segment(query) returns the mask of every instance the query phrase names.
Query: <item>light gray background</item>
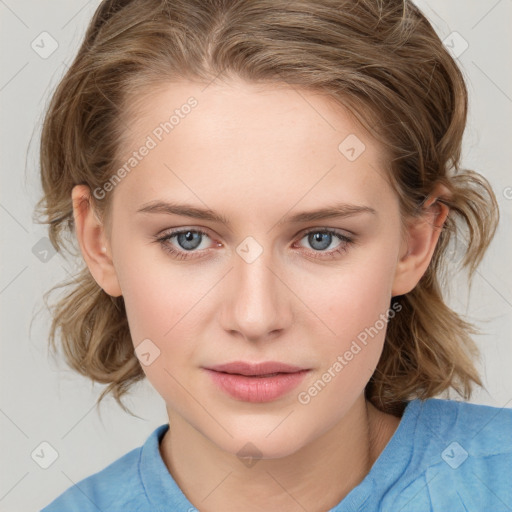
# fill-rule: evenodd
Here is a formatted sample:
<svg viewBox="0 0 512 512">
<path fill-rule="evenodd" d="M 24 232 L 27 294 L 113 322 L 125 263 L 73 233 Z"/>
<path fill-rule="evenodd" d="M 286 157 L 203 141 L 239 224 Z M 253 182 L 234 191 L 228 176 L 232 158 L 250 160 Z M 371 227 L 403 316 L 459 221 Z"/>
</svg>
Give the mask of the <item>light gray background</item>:
<svg viewBox="0 0 512 512">
<path fill-rule="evenodd" d="M 111 398 L 104 400 L 101 420 L 93 407 L 101 389 L 47 356 L 47 338 L 49 319 L 43 307 L 42 294 L 75 268 L 58 254 L 43 262 L 32 251 L 46 234 L 45 227 L 32 223 L 33 208 L 40 195 L 37 154 L 42 113 L 52 91 L 75 53 L 99 0 L 0 0 L 1 43 L 2 47 L 0 84 L 2 157 L 1 162 L 0 219 L 2 241 L 0 287 L 1 337 L 0 447 L 1 451 L 0 512 L 37 511 L 74 483 L 100 469 L 143 442 L 153 429 L 167 420 L 163 401 L 146 381 L 138 385 L 126 403 L 141 419 L 126 415 Z M 473 289 L 468 298 L 462 277 L 454 278 L 449 302 L 456 310 L 470 316 L 485 333 L 475 338 L 483 354 L 482 377 L 488 391 L 477 390 L 471 402 L 512 408 L 512 349 L 511 336 L 512 302 L 510 264 L 512 237 L 511 219 L 512 209 L 512 133 L 511 40 L 508 34 L 512 19 L 512 0 L 425 0 L 418 2 L 443 40 L 456 30 L 470 46 L 458 59 L 467 79 L 470 96 L 469 124 L 465 135 L 463 165 L 482 173 L 490 180 L 498 197 L 502 218 L 497 236 L 476 276 Z M 58 459 L 47 469 L 42 469 L 30 455 L 45 440 L 58 452 Z M 30 47 L 46 30 L 58 43 L 57 51 L 44 59 Z M 455 49 L 462 50 L 461 42 L 456 42 Z"/>
</svg>

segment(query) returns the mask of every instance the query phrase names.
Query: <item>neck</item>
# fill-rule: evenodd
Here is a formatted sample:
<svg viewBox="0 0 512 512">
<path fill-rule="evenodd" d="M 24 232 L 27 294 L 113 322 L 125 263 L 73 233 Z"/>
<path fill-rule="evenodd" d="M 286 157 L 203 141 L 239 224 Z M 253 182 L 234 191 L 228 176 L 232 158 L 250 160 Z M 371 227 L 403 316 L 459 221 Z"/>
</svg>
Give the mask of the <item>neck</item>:
<svg viewBox="0 0 512 512">
<path fill-rule="evenodd" d="M 290 511 L 305 510 L 327 510 L 335 506 L 357 485 L 362 481 L 398 426 L 399 418 L 380 412 L 361 396 L 354 404 L 341 421 L 292 454 L 278 459 L 261 459 L 250 462 L 241 460 L 237 455 L 222 450 L 180 416 L 169 411 L 170 427 L 162 440 L 160 448 L 162 457 L 169 471 L 190 502 L 198 509 L 206 512 L 240 510 L 249 511 L 272 510 Z"/>
</svg>

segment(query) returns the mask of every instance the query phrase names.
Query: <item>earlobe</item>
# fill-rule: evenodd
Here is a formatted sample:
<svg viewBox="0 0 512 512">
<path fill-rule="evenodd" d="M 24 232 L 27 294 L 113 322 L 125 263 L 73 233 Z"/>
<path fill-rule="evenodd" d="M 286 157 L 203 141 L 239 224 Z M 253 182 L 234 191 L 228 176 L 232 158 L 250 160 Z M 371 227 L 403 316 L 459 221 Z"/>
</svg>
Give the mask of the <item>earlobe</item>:
<svg viewBox="0 0 512 512">
<path fill-rule="evenodd" d="M 111 251 L 104 227 L 98 218 L 92 204 L 90 196 L 90 188 L 86 185 L 76 185 L 72 190 L 72 195 L 73 211 L 76 237 L 79 243 L 82 255 L 88 267 L 91 274 L 100 287 L 108 294 L 115 297 L 123 295 L 121 291 L 111 256 Z"/>
<path fill-rule="evenodd" d="M 441 194 L 450 194 L 447 188 L 442 185 L 438 185 L 433 193 L 429 197 L 423 206 L 423 215 L 410 221 L 407 230 L 407 238 L 401 246 L 399 259 L 396 267 L 392 290 L 392 296 L 403 295 L 413 290 L 428 268 L 444 224 L 449 214 L 449 207 L 438 199 Z"/>
</svg>

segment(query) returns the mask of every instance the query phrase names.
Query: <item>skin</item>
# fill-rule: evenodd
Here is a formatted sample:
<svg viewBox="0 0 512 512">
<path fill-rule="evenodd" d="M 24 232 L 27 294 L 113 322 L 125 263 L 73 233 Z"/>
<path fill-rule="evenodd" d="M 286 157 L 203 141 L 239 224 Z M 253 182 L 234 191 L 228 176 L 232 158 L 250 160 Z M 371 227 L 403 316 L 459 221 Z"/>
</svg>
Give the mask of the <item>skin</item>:
<svg viewBox="0 0 512 512">
<path fill-rule="evenodd" d="M 202 511 L 326 510 L 335 506 L 363 479 L 395 431 L 401 419 L 381 412 L 365 401 L 363 391 L 378 362 L 384 343 L 385 327 L 307 404 L 300 404 L 297 396 L 319 379 L 365 328 L 372 326 L 389 309 L 391 297 L 412 291 L 426 270 L 449 210 L 434 200 L 447 191 L 438 186 L 426 203 L 425 216 L 407 224 L 406 236 L 402 236 L 398 198 L 386 180 L 382 150 L 343 109 L 324 96 L 277 85 L 263 87 L 236 80 L 206 86 L 191 82 L 170 83 L 139 99 L 129 118 L 130 132 L 123 152 L 127 158 L 172 111 L 194 95 L 199 105 L 115 187 L 109 222 L 102 224 L 90 205 L 90 190 L 83 184 L 72 189 L 76 233 L 85 261 L 98 284 L 111 296 L 123 295 L 134 346 L 149 338 L 161 353 L 149 366 L 142 366 L 149 380 L 165 401 L 171 427 L 160 444 L 161 456 L 173 477 L 194 506 Z M 202 367 L 238 360 L 283 362 L 312 369 L 298 388 L 274 401 L 256 404 L 233 399 L 215 386 Z M 208 233 L 189 260 L 174 259 L 156 239 L 174 228 L 201 229 Z M 137 213 L 138 208 L 156 199 L 206 207 L 227 217 L 230 227 L 213 221 L 160 213 Z M 369 206 L 376 212 L 290 224 L 278 222 L 296 213 L 322 208 L 339 202 Z M 334 236 L 327 248 L 318 248 L 304 232 L 312 227 L 323 234 L 327 228 L 354 239 L 340 254 L 332 253 L 344 243 Z M 355 161 L 349 161 L 337 148 L 349 134 L 355 134 L 367 147 Z M 235 249 L 250 235 L 264 251 L 250 264 Z M 251 466 L 236 454 L 250 441 L 262 457 Z M 186 253 L 176 237 L 164 243 Z"/>
</svg>

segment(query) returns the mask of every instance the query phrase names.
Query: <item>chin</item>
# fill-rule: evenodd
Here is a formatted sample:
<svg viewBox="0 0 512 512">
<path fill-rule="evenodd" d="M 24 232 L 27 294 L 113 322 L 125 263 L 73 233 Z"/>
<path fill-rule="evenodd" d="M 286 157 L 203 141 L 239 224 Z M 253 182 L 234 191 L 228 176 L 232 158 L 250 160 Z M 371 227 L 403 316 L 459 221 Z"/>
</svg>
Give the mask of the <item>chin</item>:
<svg viewBox="0 0 512 512">
<path fill-rule="evenodd" d="M 210 437 L 210 440 L 221 449 L 238 457 L 243 461 L 245 457 L 250 460 L 263 459 L 277 459 L 286 457 L 292 455 L 298 451 L 308 443 L 307 436 L 303 433 L 299 432 L 297 428 L 285 428 L 284 425 L 287 420 L 276 428 L 279 423 L 274 422 L 271 427 L 264 426 L 260 429 L 255 428 L 232 430 L 228 429 L 233 437 L 224 436 L 220 439 Z"/>
</svg>

